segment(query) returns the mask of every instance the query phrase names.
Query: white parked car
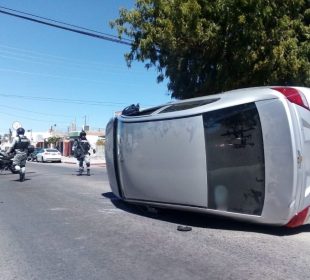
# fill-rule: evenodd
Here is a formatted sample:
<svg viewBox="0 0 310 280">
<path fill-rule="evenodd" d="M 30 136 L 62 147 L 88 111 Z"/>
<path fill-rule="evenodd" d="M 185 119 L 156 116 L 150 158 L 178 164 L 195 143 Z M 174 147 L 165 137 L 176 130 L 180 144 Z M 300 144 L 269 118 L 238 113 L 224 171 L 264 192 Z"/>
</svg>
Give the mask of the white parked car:
<svg viewBox="0 0 310 280">
<path fill-rule="evenodd" d="M 263 87 L 236 90 L 216 95 L 169 103 L 164 105 L 140 111 L 136 109 L 116 117 L 109 122 L 106 129 L 106 155 L 108 175 L 112 191 L 117 196 L 127 202 L 165 208 L 169 207 L 178 209 L 202 212 L 225 216 L 241 220 L 260 223 L 296 227 L 309 222 L 310 204 L 310 89 L 298 87 Z"/>
<path fill-rule="evenodd" d="M 37 153 L 36 158 L 38 162 L 61 162 L 62 158 L 61 153 L 56 149 L 49 148 L 46 148 L 42 149 Z"/>
</svg>

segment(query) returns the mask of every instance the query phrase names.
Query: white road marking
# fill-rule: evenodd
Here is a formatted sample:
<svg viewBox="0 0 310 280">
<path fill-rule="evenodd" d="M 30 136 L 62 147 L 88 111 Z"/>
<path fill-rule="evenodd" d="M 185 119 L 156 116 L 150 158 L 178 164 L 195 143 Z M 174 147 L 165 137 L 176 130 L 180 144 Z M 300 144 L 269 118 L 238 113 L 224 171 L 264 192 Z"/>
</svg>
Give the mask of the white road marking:
<svg viewBox="0 0 310 280">
<path fill-rule="evenodd" d="M 116 209 L 102 209 L 97 211 L 100 213 L 107 213 L 112 212 L 110 213 L 115 212 L 124 212 L 120 209 L 114 208 Z"/>
<path fill-rule="evenodd" d="M 54 208 L 48 209 L 51 211 L 66 211 L 69 209 L 65 208 L 57 207 L 59 208 Z"/>
</svg>

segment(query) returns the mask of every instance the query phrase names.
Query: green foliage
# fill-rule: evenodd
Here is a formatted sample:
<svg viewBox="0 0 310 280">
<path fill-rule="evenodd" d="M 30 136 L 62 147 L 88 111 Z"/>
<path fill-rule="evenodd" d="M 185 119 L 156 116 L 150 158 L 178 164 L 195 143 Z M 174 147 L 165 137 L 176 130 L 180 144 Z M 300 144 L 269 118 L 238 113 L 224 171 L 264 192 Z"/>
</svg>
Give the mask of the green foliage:
<svg viewBox="0 0 310 280">
<path fill-rule="evenodd" d="M 49 137 L 47 140 L 48 145 L 49 144 L 53 144 L 53 145 L 57 144 L 57 142 L 62 138 L 58 136 L 51 136 L 53 137 Z"/>
<path fill-rule="evenodd" d="M 104 139 L 98 139 L 96 143 L 97 146 L 101 146 L 105 145 L 105 143 Z"/>
<path fill-rule="evenodd" d="M 168 88 L 174 98 L 190 98 L 242 87 L 269 85 L 297 85 L 310 86 L 310 0 L 283 0 L 279 1 L 263 0 L 137 0 L 133 10 L 121 9 L 119 18 L 111 22 L 111 26 L 117 29 L 120 37 L 125 36 L 133 39 L 131 51 L 125 55 L 129 67 L 134 60 L 144 62 L 146 67 L 156 67 L 158 71 L 158 82 L 163 81 L 165 77 L 169 79 Z"/>
</svg>

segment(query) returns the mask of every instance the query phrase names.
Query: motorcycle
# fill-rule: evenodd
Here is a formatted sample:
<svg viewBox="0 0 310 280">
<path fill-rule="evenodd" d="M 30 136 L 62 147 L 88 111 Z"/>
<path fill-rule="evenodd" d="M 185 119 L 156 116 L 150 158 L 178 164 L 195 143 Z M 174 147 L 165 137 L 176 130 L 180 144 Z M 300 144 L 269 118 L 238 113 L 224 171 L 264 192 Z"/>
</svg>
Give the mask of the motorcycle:
<svg viewBox="0 0 310 280">
<path fill-rule="evenodd" d="M 13 165 L 13 160 L 14 155 L 8 155 L 7 153 L 0 151 L 0 172 L 2 172 L 8 170 L 15 174 L 19 173 L 20 172 L 16 171 Z"/>
</svg>

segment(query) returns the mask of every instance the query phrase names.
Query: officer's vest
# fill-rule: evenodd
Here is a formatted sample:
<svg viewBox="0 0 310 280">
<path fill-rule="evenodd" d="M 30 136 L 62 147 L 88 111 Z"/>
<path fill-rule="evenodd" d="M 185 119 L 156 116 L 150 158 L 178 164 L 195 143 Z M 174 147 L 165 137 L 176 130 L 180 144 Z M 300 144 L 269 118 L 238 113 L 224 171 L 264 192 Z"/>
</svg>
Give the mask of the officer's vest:
<svg viewBox="0 0 310 280">
<path fill-rule="evenodd" d="M 90 145 L 88 141 L 86 140 L 79 140 L 79 144 L 81 148 L 83 153 L 85 154 L 88 153 L 89 149 L 90 149 Z"/>
<path fill-rule="evenodd" d="M 25 136 L 18 136 L 19 140 L 15 143 L 15 147 L 13 147 L 17 150 L 23 151 L 27 150 L 30 143 L 28 138 Z"/>
</svg>

